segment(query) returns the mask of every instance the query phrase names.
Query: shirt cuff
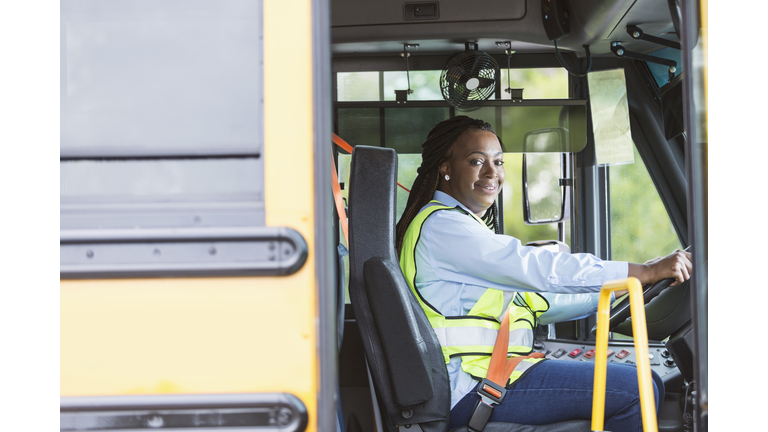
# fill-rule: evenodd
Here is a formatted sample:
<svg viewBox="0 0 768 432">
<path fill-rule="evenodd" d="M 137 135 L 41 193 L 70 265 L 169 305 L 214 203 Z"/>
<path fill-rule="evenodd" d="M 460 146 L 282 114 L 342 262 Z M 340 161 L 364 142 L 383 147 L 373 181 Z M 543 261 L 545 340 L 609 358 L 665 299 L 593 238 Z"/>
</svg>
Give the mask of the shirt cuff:
<svg viewBox="0 0 768 432">
<path fill-rule="evenodd" d="M 616 280 L 626 279 L 628 276 L 628 262 L 620 261 L 603 261 L 604 283 L 609 281 Z"/>
<path fill-rule="evenodd" d="M 598 309 L 599 305 L 600 293 L 593 293 L 591 296 L 591 300 L 593 313 L 596 313 Z M 610 295 L 610 300 L 609 304 L 612 309 L 612 307 L 614 302 L 616 301 L 615 292 L 611 292 Z"/>
</svg>

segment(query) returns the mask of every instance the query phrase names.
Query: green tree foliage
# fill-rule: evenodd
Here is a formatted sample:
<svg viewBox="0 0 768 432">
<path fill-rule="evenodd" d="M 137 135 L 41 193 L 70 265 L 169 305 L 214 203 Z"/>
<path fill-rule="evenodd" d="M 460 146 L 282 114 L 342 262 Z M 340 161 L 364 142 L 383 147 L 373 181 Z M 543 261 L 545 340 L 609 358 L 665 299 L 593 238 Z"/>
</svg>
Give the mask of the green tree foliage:
<svg viewBox="0 0 768 432">
<path fill-rule="evenodd" d="M 568 98 L 568 74 L 563 68 L 543 68 L 541 69 L 511 69 L 509 72 L 509 81 L 507 69 L 502 69 L 500 78 L 502 90 L 502 99 L 510 99 L 510 95 L 504 91 L 508 86 L 513 89 L 524 88 L 523 99 L 539 99 Z"/>
<path fill-rule="evenodd" d="M 635 163 L 609 167 L 611 234 L 611 251 L 613 260 L 618 260 L 641 263 L 653 258 L 666 255 L 682 247 L 667 212 L 639 154 L 635 147 L 634 152 Z"/>
<path fill-rule="evenodd" d="M 380 99 L 379 80 L 379 72 L 355 72 L 343 73 L 341 72 L 337 74 L 337 101 L 376 101 Z"/>
</svg>

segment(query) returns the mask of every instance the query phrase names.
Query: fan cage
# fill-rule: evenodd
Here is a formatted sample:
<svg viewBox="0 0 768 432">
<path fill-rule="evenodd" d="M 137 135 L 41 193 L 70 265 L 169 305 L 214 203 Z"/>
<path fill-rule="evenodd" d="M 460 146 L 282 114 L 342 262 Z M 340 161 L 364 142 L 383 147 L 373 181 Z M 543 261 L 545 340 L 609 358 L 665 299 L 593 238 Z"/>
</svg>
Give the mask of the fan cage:
<svg viewBox="0 0 768 432">
<path fill-rule="evenodd" d="M 449 59 L 441 74 L 440 81 L 441 91 L 445 100 L 451 105 L 457 108 L 470 108 L 478 105 L 492 96 L 496 89 L 496 81 L 499 71 L 499 65 L 493 57 L 484 52 L 466 51 L 455 54 Z"/>
</svg>

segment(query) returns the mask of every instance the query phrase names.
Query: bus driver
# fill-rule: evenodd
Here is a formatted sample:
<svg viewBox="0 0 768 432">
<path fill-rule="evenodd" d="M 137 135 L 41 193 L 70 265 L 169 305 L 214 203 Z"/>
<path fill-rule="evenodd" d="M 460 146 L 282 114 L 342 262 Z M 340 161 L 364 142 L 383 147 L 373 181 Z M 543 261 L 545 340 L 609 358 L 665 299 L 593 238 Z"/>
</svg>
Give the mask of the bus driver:
<svg viewBox="0 0 768 432">
<path fill-rule="evenodd" d="M 590 254 L 554 253 L 541 248 L 527 247 L 514 237 L 500 234 L 496 199 L 505 179 L 502 144 L 489 124 L 463 115 L 437 123 L 423 144 L 422 160 L 404 212 L 397 225 L 396 238 L 401 268 L 433 327 L 441 327 L 441 347 L 446 359 L 451 391 L 451 412 L 449 429 L 466 426 L 478 400 L 477 385 L 486 375 L 494 340 L 486 338 L 489 320 L 498 323 L 509 306 L 510 324 L 509 357 L 522 357 L 507 383 L 507 392 L 502 402 L 495 407 L 489 421 L 536 425 L 578 419 L 591 419 L 592 407 L 593 365 L 587 362 L 550 361 L 531 355 L 534 325 L 582 318 L 596 311 L 600 288 L 606 281 L 636 276 L 643 285 L 672 277 L 675 285 L 689 279 L 692 269 L 690 254 L 679 250 L 668 256 L 641 264 L 602 260 Z M 636 369 L 633 365 L 610 363 L 608 367 L 605 410 L 605 430 L 641 431 L 642 425 Z M 657 412 L 663 404 L 664 388 L 660 378 L 654 371 L 653 376 Z M 442 325 L 448 319 L 451 326 Z"/>
</svg>

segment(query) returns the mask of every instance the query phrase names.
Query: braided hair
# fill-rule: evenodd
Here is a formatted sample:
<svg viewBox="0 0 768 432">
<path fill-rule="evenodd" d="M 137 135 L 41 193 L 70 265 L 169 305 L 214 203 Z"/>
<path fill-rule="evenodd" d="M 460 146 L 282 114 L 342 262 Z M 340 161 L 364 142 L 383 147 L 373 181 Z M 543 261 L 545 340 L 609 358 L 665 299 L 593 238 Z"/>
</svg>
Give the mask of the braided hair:
<svg viewBox="0 0 768 432">
<path fill-rule="evenodd" d="M 422 145 L 422 165 L 417 169 L 418 174 L 414 182 L 409 195 L 406 207 L 396 227 L 396 250 L 400 253 L 407 228 L 422 208 L 431 201 L 439 183 L 439 167 L 451 157 L 450 149 L 462 133 L 468 130 L 478 130 L 495 132 L 489 123 L 465 116 L 457 116 L 438 123 L 429 133 L 426 140 Z M 482 218 L 486 225 L 496 233 L 500 233 L 497 202 L 492 205 Z"/>
</svg>

